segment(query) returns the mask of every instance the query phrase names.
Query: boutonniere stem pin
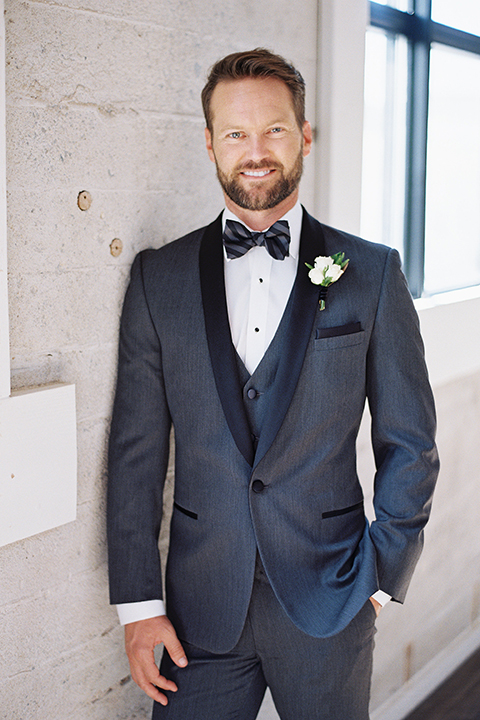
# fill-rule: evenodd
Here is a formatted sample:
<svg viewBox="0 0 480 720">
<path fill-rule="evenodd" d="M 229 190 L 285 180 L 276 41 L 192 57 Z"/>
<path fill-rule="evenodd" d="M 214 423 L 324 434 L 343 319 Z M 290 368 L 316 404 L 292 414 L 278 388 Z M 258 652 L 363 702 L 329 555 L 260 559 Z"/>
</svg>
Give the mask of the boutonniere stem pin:
<svg viewBox="0 0 480 720">
<path fill-rule="evenodd" d="M 319 256 L 315 258 L 313 266 L 308 263 L 305 263 L 309 270 L 309 277 L 312 283 L 320 286 L 319 299 L 319 307 L 320 311 L 325 310 L 325 304 L 328 288 L 342 276 L 348 266 L 349 260 L 344 258 L 344 252 L 339 252 L 329 257 Z"/>
</svg>

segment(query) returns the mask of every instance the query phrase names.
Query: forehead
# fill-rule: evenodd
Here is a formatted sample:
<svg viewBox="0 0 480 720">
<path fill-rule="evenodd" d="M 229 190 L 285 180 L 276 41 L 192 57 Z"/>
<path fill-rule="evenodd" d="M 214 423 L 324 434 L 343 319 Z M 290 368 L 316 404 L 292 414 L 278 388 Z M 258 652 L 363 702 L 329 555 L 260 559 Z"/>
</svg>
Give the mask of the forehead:
<svg viewBox="0 0 480 720">
<path fill-rule="evenodd" d="M 219 82 L 213 92 L 210 106 L 213 123 L 222 126 L 247 122 L 264 121 L 295 120 L 295 116 L 291 92 L 284 82 L 275 78 L 244 78 L 244 79 Z"/>
</svg>

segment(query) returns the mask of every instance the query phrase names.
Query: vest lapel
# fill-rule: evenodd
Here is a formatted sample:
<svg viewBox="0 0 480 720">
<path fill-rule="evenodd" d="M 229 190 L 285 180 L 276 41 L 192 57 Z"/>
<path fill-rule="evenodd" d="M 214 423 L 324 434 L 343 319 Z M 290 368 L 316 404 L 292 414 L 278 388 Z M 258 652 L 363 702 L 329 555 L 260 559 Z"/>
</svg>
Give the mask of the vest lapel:
<svg viewBox="0 0 480 720">
<path fill-rule="evenodd" d="M 206 228 L 201 244 L 199 258 L 200 280 L 208 346 L 216 385 L 227 423 L 238 448 L 247 462 L 252 466 L 254 455 L 252 439 L 244 407 L 235 354 L 235 349 L 232 342 L 227 309 L 224 276 L 221 214 L 213 223 Z"/>
<path fill-rule="evenodd" d="M 325 243 L 321 226 L 304 209 L 303 216 L 298 269 L 293 289 L 293 305 L 289 324 L 285 338 L 284 346 L 277 372 L 271 399 L 263 424 L 262 430 L 254 462 L 255 466 L 259 463 L 273 442 L 282 424 L 292 399 L 298 381 L 318 306 L 319 288 L 310 281 L 305 263 L 313 264 L 314 257 L 325 254 Z"/>
</svg>

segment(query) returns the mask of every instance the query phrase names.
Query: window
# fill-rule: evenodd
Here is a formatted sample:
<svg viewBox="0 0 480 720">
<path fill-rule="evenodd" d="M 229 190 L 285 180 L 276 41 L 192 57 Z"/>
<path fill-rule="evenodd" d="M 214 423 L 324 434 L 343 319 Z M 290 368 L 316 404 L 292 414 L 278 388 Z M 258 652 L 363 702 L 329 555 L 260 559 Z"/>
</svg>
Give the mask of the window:
<svg viewBox="0 0 480 720">
<path fill-rule="evenodd" d="M 371 21 L 366 40 L 364 156 L 362 206 L 362 235 L 395 247 L 400 251 L 412 294 L 416 297 L 480 284 L 480 3 L 476 0 L 392 0 L 370 3 Z"/>
</svg>

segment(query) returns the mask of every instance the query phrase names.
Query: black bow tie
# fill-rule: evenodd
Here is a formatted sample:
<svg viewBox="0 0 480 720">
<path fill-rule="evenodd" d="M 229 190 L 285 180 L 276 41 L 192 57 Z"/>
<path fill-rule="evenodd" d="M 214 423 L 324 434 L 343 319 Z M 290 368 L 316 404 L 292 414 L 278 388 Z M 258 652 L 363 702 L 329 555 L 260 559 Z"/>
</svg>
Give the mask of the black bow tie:
<svg viewBox="0 0 480 720">
<path fill-rule="evenodd" d="M 276 222 L 267 230 L 263 232 L 252 232 L 241 223 L 233 220 L 227 219 L 223 236 L 223 240 L 228 259 L 234 259 L 240 257 L 249 251 L 253 246 L 264 246 L 271 256 L 277 260 L 282 260 L 289 255 L 290 232 L 288 221 L 282 220 Z"/>
</svg>

